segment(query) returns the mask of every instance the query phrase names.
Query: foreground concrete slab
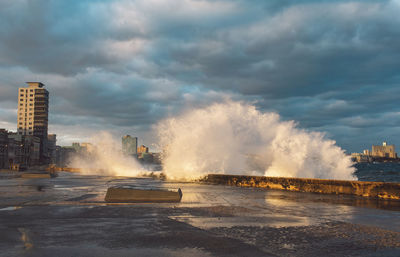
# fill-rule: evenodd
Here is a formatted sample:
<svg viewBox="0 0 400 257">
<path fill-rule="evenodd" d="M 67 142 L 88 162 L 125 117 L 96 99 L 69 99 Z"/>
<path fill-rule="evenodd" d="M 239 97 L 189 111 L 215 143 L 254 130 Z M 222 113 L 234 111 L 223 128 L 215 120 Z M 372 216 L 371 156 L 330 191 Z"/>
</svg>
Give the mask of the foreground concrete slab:
<svg viewBox="0 0 400 257">
<path fill-rule="evenodd" d="M 51 174 L 47 173 L 24 173 L 19 176 L 22 178 L 28 179 L 43 178 L 50 178 L 52 177 Z"/>
<path fill-rule="evenodd" d="M 59 177 L 52 179 L 0 179 L 0 256 L 97 256 L 168 256 L 215 257 L 310 256 L 339 257 L 344 256 L 380 256 L 395 257 L 400 256 L 400 206 L 393 204 L 398 202 L 347 195 L 314 194 L 280 190 L 267 190 L 262 188 L 240 187 L 194 183 L 178 183 L 145 178 L 123 178 L 117 177 L 83 176 L 70 173 L 61 173 Z M 184 193 L 180 203 L 128 203 L 110 204 L 104 201 L 108 187 L 127 187 L 149 189 L 181 188 Z"/>
<path fill-rule="evenodd" d="M 180 188 L 177 192 L 163 190 L 154 190 L 152 189 L 148 190 L 128 188 L 118 188 L 112 187 L 108 189 L 105 198 L 106 203 L 107 202 L 121 203 L 136 202 L 180 202 L 182 197 L 182 192 Z"/>
</svg>

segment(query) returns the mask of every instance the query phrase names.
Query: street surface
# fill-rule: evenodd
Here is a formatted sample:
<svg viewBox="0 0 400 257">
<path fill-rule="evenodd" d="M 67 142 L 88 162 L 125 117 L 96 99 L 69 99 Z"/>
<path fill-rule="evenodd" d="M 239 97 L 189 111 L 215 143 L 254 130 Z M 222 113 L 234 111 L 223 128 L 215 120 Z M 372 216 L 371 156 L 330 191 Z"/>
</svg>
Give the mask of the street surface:
<svg viewBox="0 0 400 257">
<path fill-rule="evenodd" d="M 51 179 L 24 179 L 20 178 L 0 179 L 0 256 L 183 256 L 319 256 L 400 256 L 400 202 L 371 200 L 349 196 L 326 195 L 202 184 L 166 182 L 148 178 L 126 178 L 91 176 L 83 176 L 61 172 L 59 177 Z M 183 197 L 181 203 L 111 204 L 103 202 L 106 191 L 109 186 L 122 186 L 146 189 L 153 188 L 182 189 Z"/>
</svg>

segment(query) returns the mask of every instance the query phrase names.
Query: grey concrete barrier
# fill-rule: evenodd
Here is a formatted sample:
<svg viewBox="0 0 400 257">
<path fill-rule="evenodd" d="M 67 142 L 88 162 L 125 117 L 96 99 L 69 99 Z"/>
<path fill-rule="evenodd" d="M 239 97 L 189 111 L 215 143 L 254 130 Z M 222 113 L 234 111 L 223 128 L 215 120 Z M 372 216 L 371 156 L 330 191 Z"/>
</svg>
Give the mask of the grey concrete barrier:
<svg viewBox="0 0 400 257">
<path fill-rule="evenodd" d="M 276 189 L 292 191 L 328 194 L 340 194 L 353 195 L 383 199 L 389 199 L 400 200 L 400 183 L 378 182 L 356 181 L 340 180 L 320 179 L 298 178 L 276 177 L 252 176 L 231 175 L 209 174 L 202 181 L 207 183 L 246 187 L 254 187 L 270 189 Z"/>
<path fill-rule="evenodd" d="M 51 174 L 47 173 L 24 173 L 20 175 L 20 178 L 30 179 L 41 178 L 50 178 L 52 177 Z"/>
<path fill-rule="evenodd" d="M 110 187 L 107 191 L 105 198 L 105 202 L 123 203 L 128 202 L 180 202 L 182 197 L 182 193 L 181 189 L 175 192 L 174 191 L 160 190 L 146 190 L 138 189 L 124 188 Z"/>
</svg>

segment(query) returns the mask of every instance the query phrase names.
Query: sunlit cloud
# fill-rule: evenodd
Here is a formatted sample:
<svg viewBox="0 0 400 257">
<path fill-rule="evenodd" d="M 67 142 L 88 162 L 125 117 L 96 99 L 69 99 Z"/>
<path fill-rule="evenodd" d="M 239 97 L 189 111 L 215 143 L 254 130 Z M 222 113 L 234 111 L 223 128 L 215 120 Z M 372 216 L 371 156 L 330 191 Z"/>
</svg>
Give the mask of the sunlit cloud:
<svg viewBox="0 0 400 257">
<path fill-rule="evenodd" d="M 14 129 L 17 89 L 27 81 L 43 81 L 50 92 L 50 133 L 58 133 L 61 144 L 84 139 L 92 132 L 100 129 L 137 135 L 149 144 L 153 143 L 151 128 L 162 119 L 191 108 L 205 106 L 228 98 L 253 103 L 261 110 L 276 111 L 286 120 L 296 120 L 300 127 L 325 132 L 341 146 L 355 152 L 366 143 L 377 143 L 383 132 L 392 135 L 399 127 L 399 120 L 392 115 L 400 111 L 398 101 L 400 77 L 397 70 L 400 65 L 400 30 L 399 1 L 316 1 L 260 1 L 190 0 L 168 1 L 164 0 L 140 1 L 117 0 L 109 1 L 96 0 L 68 1 L 6 1 L 0 1 L 0 101 L 1 127 Z M 362 133 L 361 127 L 369 133 Z"/>
</svg>

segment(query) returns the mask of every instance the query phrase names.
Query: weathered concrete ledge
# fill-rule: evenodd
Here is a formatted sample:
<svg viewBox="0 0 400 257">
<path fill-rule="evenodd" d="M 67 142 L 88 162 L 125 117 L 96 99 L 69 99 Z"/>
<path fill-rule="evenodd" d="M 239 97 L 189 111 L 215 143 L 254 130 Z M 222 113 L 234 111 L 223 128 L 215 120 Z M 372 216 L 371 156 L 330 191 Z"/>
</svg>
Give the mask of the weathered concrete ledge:
<svg viewBox="0 0 400 257">
<path fill-rule="evenodd" d="M 254 187 L 270 189 L 276 189 L 292 191 L 317 193 L 326 194 L 342 194 L 383 199 L 389 199 L 400 200 L 400 183 L 377 182 L 355 181 L 340 180 L 318 179 L 298 178 L 276 177 L 252 176 L 231 175 L 209 174 L 202 181 L 207 183 L 246 187 Z"/>
<path fill-rule="evenodd" d="M 60 167 L 52 165 L 48 167 L 47 166 L 46 171 L 52 172 L 56 172 L 61 171 L 75 173 L 80 173 L 82 170 L 80 168 L 64 167 Z"/>
<path fill-rule="evenodd" d="M 20 178 L 30 179 L 43 178 L 52 178 L 51 174 L 47 173 L 22 173 L 20 176 Z"/>
<path fill-rule="evenodd" d="M 22 178 L 27 179 L 46 178 L 53 178 L 57 176 L 57 173 L 56 173 L 41 171 L 33 170 L 35 171 L 20 171 L 6 170 L 2 169 L 4 170 L 0 170 L 0 179 L 5 179 Z"/>
<path fill-rule="evenodd" d="M 162 190 L 147 190 L 126 188 L 122 188 L 110 187 L 107 191 L 105 198 L 106 202 L 116 203 L 137 202 L 155 202 L 159 203 L 164 202 L 180 202 L 182 197 L 182 192 L 180 189 L 176 192 L 172 191 Z"/>
</svg>

